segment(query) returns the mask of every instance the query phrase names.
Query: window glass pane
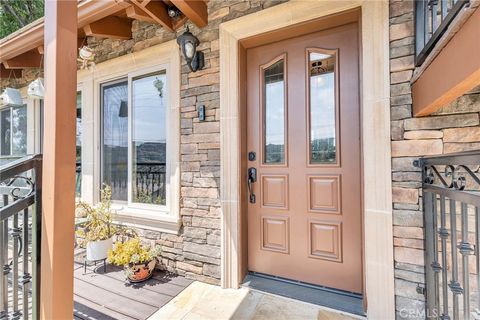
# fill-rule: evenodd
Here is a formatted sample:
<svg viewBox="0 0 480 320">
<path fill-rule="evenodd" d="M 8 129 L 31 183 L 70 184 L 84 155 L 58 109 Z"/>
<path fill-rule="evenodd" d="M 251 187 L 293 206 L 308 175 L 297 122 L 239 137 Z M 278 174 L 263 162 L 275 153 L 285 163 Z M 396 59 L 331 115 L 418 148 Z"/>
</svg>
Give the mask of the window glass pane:
<svg viewBox="0 0 480 320">
<path fill-rule="evenodd" d="M 81 101 L 82 95 L 81 91 L 78 91 L 77 94 L 76 107 L 77 105 L 76 114 L 76 169 L 76 195 L 79 196 L 81 195 L 81 141 L 82 131 L 81 123 L 82 125 L 81 112 Z"/>
<path fill-rule="evenodd" d="M 8 109 L 1 111 L 0 116 L 0 130 L 1 142 L 0 147 L 1 155 L 10 155 L 11 149 L 11 116 L 10 118 L 11 112 L 9 107 Z"/>
<path fill-rule="evenodd" d="M 103 182 L 111 187 L 112 191 L 112 200 L 118 200 L 127 201 L 128 171 L 128 89 L 128 81 L 124 82 L 108 85 L 102 87 L 103 97 L 102 101 L 103 111 L 103 141 L 102 154 Z"/>
<path fill-rule="evenodd" d="M 12 121 L 11 125 L 12 129 L 12 155 L 26 155 L 27 151 L 27 109 L 25 105 L 24 106 L 12 108 Z"/>
<path fill-rule="evenodd" d="M 263 103 L 264 141 L 264 163 L 271 164 L 283 164 L 285 161 L 285 104 L 284 63 L 283 58 L 264 70 L 264 99 Z"/>
<path fill-rule="evenodd" d="M 336 163 L 336 117 L 335 94 L 335 62 L 336 58 L 334 54 L 327 54 L 310 52 L 309 56 L 310 82 L 310 163 L 316 164 L 329 163 Z"/>
<path fill-rule="evenodd" d="M 159 74 L 133 79 L 132 98 L 133 103 L 132 110 L 133 117 L 132 124 L 132 196 L 133 202 L 156 204 L 165 205 L 166 186 L 165 182 L 166 168 L 166 110 L 167 106 L 166 101 L 166 75 L 164 72 Z"/>
</svg>

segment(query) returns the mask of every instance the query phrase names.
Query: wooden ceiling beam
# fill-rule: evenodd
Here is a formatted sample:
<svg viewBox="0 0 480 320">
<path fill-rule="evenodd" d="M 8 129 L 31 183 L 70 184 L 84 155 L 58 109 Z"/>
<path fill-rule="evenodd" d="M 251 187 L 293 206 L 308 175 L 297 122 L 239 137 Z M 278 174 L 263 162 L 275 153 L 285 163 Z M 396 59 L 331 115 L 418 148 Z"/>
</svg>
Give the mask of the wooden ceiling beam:
<svg viewBox="0 0 480 320">
<path fill-rule="evenodd" d="M 21 78 L 22 76 L 22 69 L 6 69 L 2 63 L 0 63 L 0 78 L 4 79 L 13 78 Z"/>
<path fill-rule="evenodd" d="M 198 27 L 203 27 L 207 26 L 208 22 L 208 12 L 206 3 L 204 1 L 194 0 L 171 0 L 172 3 L 189 19 Z"/>
<path fill-rule="evenodd" d="M 145 3 L 147 1 L 134 0 L 130 0 L 139 7 L 152 18 L 155 22 L 159 24 L 165 29 L 170 32 L 174 32 L 173 25 L 171 18 L 168 15 L 166 5 L 162 1 L 156 0 L 152 0 Z"/>
<path fill-rule="evenodd" d="M 129 18 L 141 21 L 152 23 L 156 23 L 156 21 L 152 18 L 143 10 L 139 7 L 135 5 L 132 5 L 126 9 L 126 14 Z"/>
<path fill-rule="evenodd" d="M 99 38 L 103 38 L 120 39 L 127 40 L 132 38 L 132 22 L 130 19 L 122 18 L 115 16 L 109 16 L 104 18 L 86 25 L 83 28 L 86 36 L 94 36 Z"/>
<path fill-rule="evenodd" d="M 35 68 L 39 68 L 42 60 L 42 56 L 39 52 L 35 49 L 26 52 L 22 54 L 10 59 L 3 62 L 5 68 L 10 69 L 14 69 Z"/>
<path fill-rule="evenodd" d="M 141 4 L 142 7 L 143 5 L 143 7 L 147 5 L 151 0 L 139 0 Z"/>
</svg>

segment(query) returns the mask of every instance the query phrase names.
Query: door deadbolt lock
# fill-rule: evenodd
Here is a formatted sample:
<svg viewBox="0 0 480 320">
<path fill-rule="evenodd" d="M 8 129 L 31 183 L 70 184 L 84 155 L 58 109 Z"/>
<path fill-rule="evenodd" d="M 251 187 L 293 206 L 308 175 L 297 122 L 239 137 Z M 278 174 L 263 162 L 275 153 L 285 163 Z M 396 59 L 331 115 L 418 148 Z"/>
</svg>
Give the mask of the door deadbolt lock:
<svg viewBox="0 0 480 320">
<path fill-rule="evenodd" d="M 251 161 L 255 161 L 256 159 L 256 153 L 252 151 L 248 153 L 248 160 Z"/>
</svg>

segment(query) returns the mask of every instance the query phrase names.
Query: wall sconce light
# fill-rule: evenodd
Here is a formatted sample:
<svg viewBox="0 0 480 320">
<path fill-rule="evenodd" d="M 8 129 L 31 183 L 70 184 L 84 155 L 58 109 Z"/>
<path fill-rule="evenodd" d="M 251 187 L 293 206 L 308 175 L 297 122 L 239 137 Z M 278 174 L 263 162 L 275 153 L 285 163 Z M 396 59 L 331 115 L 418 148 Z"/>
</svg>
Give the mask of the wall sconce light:
<svg viewBox="0 0 480 320">
<path fill-rule="evenodd" d="M 189 30 L 188 25 L 185 32 L 177 38 L 177 42 L 180 46 L 184 57 L 189 67 L 192 72 L 196 72 L 197 70 L 201 70 L 204 66 L 204 56 L 203 52 L 196 50 L 200 42 Z"/>
<path fill-rule="evenodd" d="M 181 13 L 180 14 L 180 10 L 177 9 L 177 8 L 173 6 L 169 6 L 167 10 L 167 12 L 170 18 L 177 18 L 179 17 Z"/>
</svg>

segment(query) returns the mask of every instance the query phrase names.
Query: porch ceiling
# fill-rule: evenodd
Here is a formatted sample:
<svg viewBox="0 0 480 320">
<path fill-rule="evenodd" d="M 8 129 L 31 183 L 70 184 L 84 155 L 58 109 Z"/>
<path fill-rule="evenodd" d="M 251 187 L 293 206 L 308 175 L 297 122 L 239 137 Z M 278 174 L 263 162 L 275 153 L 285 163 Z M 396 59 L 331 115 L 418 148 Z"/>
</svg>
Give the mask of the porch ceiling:
<svg viewBox="0 0 480 320">
<path fill-rule="evenodd" d="M 198 1 L 184 0 L 120 0 L 112 1 L 80 0 L 78 6 L 78 30 L 79 46 L 83 43 L 83 37 L 92 36 L 103 38 L 124 39 L 131 39 L 131 24 L 133 20 L 138 20 L 158 24 L 167 30 L 173 32 L 182 26 L 189 19 L 199 27 L 207 26 L 208 20 L 207 4 L 202 0 Z M 44 30 L 44 20 L 41 18 L 12 34 L 0 40 L 0 78 L 9 77 L 10 72 L 4 72 L 10 69 L 38 68 L 40 64 L 39 56 L 43 54 Z M 172 18 L 167 14 L 170 7 L 175 7 L 181 12 L 178 17 Z"/>
</svg>

